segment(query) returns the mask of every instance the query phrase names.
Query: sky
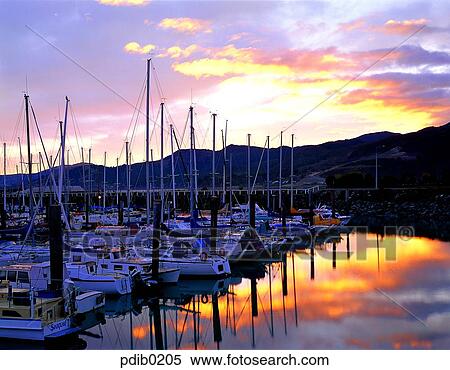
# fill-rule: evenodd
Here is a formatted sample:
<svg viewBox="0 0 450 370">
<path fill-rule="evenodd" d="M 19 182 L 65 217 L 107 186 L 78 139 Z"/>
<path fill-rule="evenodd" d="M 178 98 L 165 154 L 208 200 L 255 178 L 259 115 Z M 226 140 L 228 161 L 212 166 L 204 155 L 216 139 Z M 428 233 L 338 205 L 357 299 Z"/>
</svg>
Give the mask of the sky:
<svg viewBox="0 0 450 370">
<path fill-rule="evenodd" d="M 189 106 L 193 105 L 197 148 L 212 148 L 212 113 L 217 113 L 216 136 L 217 148 L 222 146 L 221 132 L 227 119 L 227 143 L 245 144 L 250 133 L 252 145 L 264 146 L 266 137 L 270 135 L 270 147 L 279 147 L 281 130 L 285 145 L 290 145 L 293 133 L 296 145 L 315 144 L 379 131 L 410 132 L 429 126 L 438 126 L 450 122 L 450 3 L 446 1 L 186 1 L 105 0 L 93 1 L 36 1 L 1 1 L 0 17 L 0 140 L 7 143 L 8 172 L 14 172 L 19 156 L 17 137 L 21 137 L 23 156 L 25 151 L 24 91 L 29 95 L 48 154 L 56 154 L 59 144 L 59 121 L 64 119 L 65 97 L 70 99 L 67 123 L 67 146 L 70 164 L 81 160 L 81 148 L 92 148 L 93 161 L 101 164 L 107 151 L 107 164 L 125 163 L 124 142 L 129 140 L 133 161 L 144 160 L 145 116 L 144 86 L 147 58 L 151 58 L 151 145 L 155 159 L 160 158 L 160 103 L 164 101 L 163 137 L 164 155 L 170 154 L 170 127 L 171 123 L 182 147 L 188 146 L 186 126 Z M 32 149 L 35 160 L 42 149 L 34 122 L 32 128 Z"/>
</svg>

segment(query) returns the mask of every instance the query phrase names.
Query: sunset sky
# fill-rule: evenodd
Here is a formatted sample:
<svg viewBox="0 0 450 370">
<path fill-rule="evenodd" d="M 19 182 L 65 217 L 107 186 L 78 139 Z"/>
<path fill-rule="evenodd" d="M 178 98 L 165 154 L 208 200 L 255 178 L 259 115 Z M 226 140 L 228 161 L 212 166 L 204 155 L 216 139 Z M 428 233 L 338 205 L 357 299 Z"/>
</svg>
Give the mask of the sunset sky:
<svg viewBox="0 0 450 370">
<path fill-rule="evenodd" d="M 58 121 L 64 111 L 64 96 L 70 97 L 69 132 L 70 162 L 80 161 L 73 119 L 77 121 L 78 146 L 93 147 L 94 161 L 101 163 L 104 151 L 108 151 L 108 164 L 113 165 L 118 155 L 124 163 L 123 142 L 130 139 L 136 122 L 132 147 L 134 162 L 144 159 L 144 116 L 132 106 L 146 110 L 139 100 L 145 77 L 146 59 L 150 54 L 155 69 L 152 80 L 152 120 L 156 120 L 161 97 L 165 99 L 167 112 L 164 155 L 169 154 L 168 125 L 173 123 L 179 136 L 183 136 L 189 105 L 194 103 L 197 147 L 211 147 L 211 112 L 218 113 L 217 142 L 226 119 L 230 120 L 228 143 L 245 144 L 248 132 L 252 134 L 252 145 L 264 146 L 266 135 L 272 136 L 271 147 L 279 146 L 279 131 L 286 130 L 286 144 L 291 133 L 295 134 L 296 145 L 314 144 L 384 130 L 399 132 L 414 131 L 430 125 L 438 126 L 450 121 L 450 3 L 446 1 L 222 1 L 182 1 L 102 0 L 97 1 L 2 1 L 0 16 L 0 140 L 8 142 L 8 171 L 14 171 L 17 152 L 17 135 L 25 142 L 23 118 L 23 93 L 27 88 L 49 152 L 56 153 Z M 159 126 L 151 137 L 155 158 L 159 158 Z M 38 137 L 34 131 L 33 142 L 37 144 Z M 35 154 L 43 149 L 36 145 Z"/>
</svg>

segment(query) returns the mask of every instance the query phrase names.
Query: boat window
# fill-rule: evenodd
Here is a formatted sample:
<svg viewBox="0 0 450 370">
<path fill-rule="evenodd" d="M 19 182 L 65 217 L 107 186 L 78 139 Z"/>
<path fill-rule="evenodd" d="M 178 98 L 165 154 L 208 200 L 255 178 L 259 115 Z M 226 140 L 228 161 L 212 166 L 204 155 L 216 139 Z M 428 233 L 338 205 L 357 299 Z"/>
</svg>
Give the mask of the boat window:
<svg viewBox="0 0 450 370">
<path fill-rule="evenodd" d="M 218 271 L 222 272 L 224 269 L 222 264 L 220 265 L 218 265 Z"/>
<path fill-rule="evenodd" d="M 2 315 L 6 317 L 21 317 L 21 316 L 17 311 L 9 310 L 3 310 Z"/>
<path fill-rule="evenodd" d="M 14 271 L 8 271 L 7 274 L 7 280 L 11 282 L 16 282 L 16 273 L 18 272 Z"/>
<path fill-rule="evenodd" d="M 110 255 L 108 253 L 103 255 L 103 259 L 110 259 Z"/>
<path fill-rule="evenodd" d="M 123 268 L 123 266 L 121 265 L 114 265 L 114 270 L 122 270 Z"/>
<path fill-rule="evenodd" d="M 38 309 L 37 313 L 39 317 L 42 315 L 42 308 L 38 308 Z"/>
<path fill-rule="evenodd" d="M 47 313 L 47 321 L 52 320 L 53 318 L 53 310 L 48 310 Z"/>
<path fill-rule="evenodd" d="M 101 264 L 102 269 L 107 269 L 108 267 L 108 265 L 106 264 Z"/>
<path fill-rule="evenodd" d="M 128 270 L 131 272 L 137 269 L 136 268 L 135 266 L 134 266 L 129 266 Z"/>
<path fill-rule="evenodd" d="M 120 252 L 113 252 L 113 258 L 115 259 L 119 259 L 121 257 Z"/>
<path fill-rule="evenodd" d="M 6 271 L 2 270 L 4 271 L 0 271 L 0 280 L 6 280 Z"/>
<path fill-rule="evenodd" d="M 72 261 L 76 263 L 79 262 L 81 262 L 81 256 L 73 256 Z"/>
<path fill-rule="evenodd" d="M 28 272 L 23 271 L 19 271 L 18 274 L 17 279 L 19 283 L 30 283 L 29 275 Z"/>
</svg>

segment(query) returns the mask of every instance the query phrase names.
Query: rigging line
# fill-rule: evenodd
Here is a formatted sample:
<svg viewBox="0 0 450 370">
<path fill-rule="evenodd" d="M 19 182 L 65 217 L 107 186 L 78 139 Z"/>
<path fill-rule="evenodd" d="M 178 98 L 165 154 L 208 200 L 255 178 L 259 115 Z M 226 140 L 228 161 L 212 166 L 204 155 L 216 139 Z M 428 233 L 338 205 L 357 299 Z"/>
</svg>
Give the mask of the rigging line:
<svg viewBox="0 0 450 370">
<path fill-rule="evenodd" d="M 72 118 L 74 125 L 74 130 L 77 142 L 79 155 L 80 161 L 81 161 L 81 147 L 84 147 L 83 138 L 83 137 L 80 130 L 77 117 L 76 118 L 75 110 L 71 101 L 69 101 L 69 105 Z M 80 146 L 80 142 L 81 142 L 81 146 Z M 78 129 L 78 133 L 77 131 Z"/>
<path fill-rule="evenodd" d="M 130 144 L 130 151 L 132 148 L 135 136 L 137 126 L 139 118 L 139 110 L 136 114 L 135 121 L 132 134 L 131 133 Z M 144 94 L 142 94 L 142 96 L 139 107 L 142 107 L 144 96 Z"/>
<path fill-rule="evenodd" d="M 187 182 L 189 184 L 190 179 L 188 175 L 187 176 L 188 171 L 185 163 L 183 158 L 181 149 L 176 135 L 174 131 L 174 137 L 178 150 L 177 152 L 182 163 L 184 172 L 183 171 L 185 178 L 186 176 Z"/>
<path fill-rule="evenodd" d="M 251 193 L 255 192 L 254 191 L 254 190 L 259 172 L 263 159 L 266 149 L 266 145 L 268 145 L 268 137 L 265 142 L 265 144 L 263 148 L 259 162 L 256 173 L 254 179 L 253 184 L 251 189 Z"/>
<path fill-rule="evenodd" d="M 186 118 L 185 124 L 184 126 L 182 135 L 180 139 L 181 139 L 181 146 L 183 146 L 184 142 L 184 140 L 188 124 L 189 118 L 189 113 L 188 111 Z"/>
<path fill-rule="evenodd" d="M 76 143 L 76 146 L 78 150 L 79 159 L 81 163 L 81 147 L 83 147 L 83 145 L 82 141 L 80 146 L 81 137 L 80 140 L 76 129 L 76 125 L 75 118 L 74 116 L 72 107 L 70 107 L 70 110 L 72 119 L 74 126 L 74 131 Z M 73 155 L 74 162 L 76 161 L 75 154 L 74 152 Z"/>
<path fill-rule="evenodd" d="M 291 128 L 323 104 L 338 94 L 350 84 L 354 81 L 360 78 L 361 76 L 399 48 L 414 36 L 423 30 L 427 25 L 422 25 L 402 41 L 398 44 L 393 47 L 386 52 L 379 58 L 352 78 L 346 82 L 339 88 L 333 92 L 324 99 L 310 109 L 306 112 L 298 119 L 290 124 L 281 131 L 285 132 Z M 271 139 L 272 141 L 278 138 L 281 135 L 279 134 Z"/>
<path fill-rule="evenodd" d="M 132 103 L 112 88 L 106 83 L 96 76 L 86 68 L 70 56 L 60 48 L 45 38 L 45 37 L 28 25 L 24 25 L 27 28 L 38 37 L 70 61 L 86 73 L 95 80 L 112 93 L 121 100 L 130 106 L 136 109 L 133 103 Z M 145 115 L 142 111 L 141 113 Z M 153 123 L 157 124 L 156 122 Z"/>
<path fill-rule="evenodd" d="M 150 134 L 149 142 L 151 143 L 151 141 L 155 133 L 155 131 L 156 127 L 154 125 Z M 159 115 L 161 110 L 161 108 L 160 104 L 157 112 L 156 119 L 156 121 L 159 117 Z M 157 142 L 157 137 L 155 137 L 155 141 L 156 141 L 157 148 L 159 148 L 158 141 Z"/>
<path fill-rule="evenodd" d="M 200 137 L 201 138 L 205 139 L 206 135 L 207 134 L 203 132 L 203 128 L 200 122 L 197 112 L 194 112 L 194 123 L 198 128 L 199 133 Z"/>
<path fill-rule="evenodd" d="M 137 107 L 133 112 L 126 133 L 125 137 L 125 141 L 123 142 L 119 156 L 119 160 L 122 156 L 123 152 L 125 149 L 125 142 L 128 141 L 129 133 L 132 126 L 134 119 L 135 121 L 135 116 L 137 113 Z M 144 78 L 144 80 L 137 99 L 136 104 L 142 104 L 142 100 L 144 96 L 145 88 L 146 84 L 146 80 Z"/>
<path fill-rule="evenodd" d="M 9 142 L 9 146 L 13 146 L 18 135 L 19 129 L 19 127 L 21 127 L 22 120 L 24 116 L 24 104 L 25 104 L 23 100 L 21 100 L 21 107 L 19 111 L 15 126 L 13 132 L 12 137 Z M 6 137 L 5 140 L 6 142 Z"/>
<path fill-rule="evenodd" d="M 47 153 L 40 130 L 38 124 L 34 109 L 32 104 L 31 101 L 29 101 L 32 114 L 33 118 L 35 122 L 36 128 L 40 138 L 41 144 L 42 145 L 45 157 L 50 170 L 50 177 L 51 177 L 54 188 L 54 190 L 58 199 L 58 202 L 61 203 L 61 199 L 59 199 L 59 195 L 57 191 L 56 190 L 57 188 L 55 179 L 52 170 L 54 166 L 50 162 Z M 55 158 L 55 164 L 56 162 L 56 156 Z M 65 215 L 65 212 L 62 213 Z"/>
</svg>

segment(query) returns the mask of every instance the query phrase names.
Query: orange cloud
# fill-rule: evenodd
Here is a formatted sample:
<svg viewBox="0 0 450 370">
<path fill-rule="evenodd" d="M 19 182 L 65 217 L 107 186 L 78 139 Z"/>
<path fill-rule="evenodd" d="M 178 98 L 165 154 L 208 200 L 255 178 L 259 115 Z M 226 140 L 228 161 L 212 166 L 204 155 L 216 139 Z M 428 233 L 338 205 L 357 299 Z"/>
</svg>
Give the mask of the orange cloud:
<svg viewBox="0 0 450 370">
<path fill-rule="evenodd" d="M 97 2 L 103 5 L 114 6 L 140 6 L 148 4 L 151 0 L 97 0 Z"/>
<path fill-rule="evenodd" d="M 187 33 L 191 34 L 201 32 L 212 32 L 209 21 L 198 19 L 189 18 L 185 17 L 186 18 L 166 18 L 161 21 L 158 26 L 163 29 L 172 29 L 179 32 Z"/>
<path fill-rule="evenodd" d="M 185 58 L 190 56 L 193 53 L 199 49 L 199 45 L 193 44 L 185 48 L 182 48 L 178 46 L 174 46 L 170 47 L 163 53 L 157 56 L 160 57 L 181 58 Z"/>
<path fill-rule="evenodd" d="M 342 31 L 349 32 L 353 31 L 357 29 L 360 29 L 366 26 L 366 22 L 362 19 L 356 19 L 350 22 L 342 23 L 339 26 L 339 30 Z"/>
<path fill-rule="evenodd" d="M 405 34 L 409 34 L 416 30 L 427 23 L 427 19 L 421 18 L 423 19 L 416 19 L 400 21 L 392 20 L 388 20 L 384 25 L 382 29 L 385 33 L 399 34 L 403 35 Z"/>
<path fill-rule="evenodd" d="M 180 63 L 176 63 L 172 65 L 174 70 L 183 74 L 197 78 L 215 76 L 223 77 L 229 75 L 263 74 L 267 74 L 277 76 L 286 76 L 291 74 L 290 68 L 286 66 L 274 64 L 261 64 L 235 60 L 231 60 L 223 58 L 219 59 L 204 58 L 195 61 Z"/>
<path fill-rule="evenodd" d="M 154 50 L 156 47 L 155 45 L 151 44 L 142 45 L 142 46 L 137 42 L 128 42 L 124 47 L 124 51 L 131 54 L 147 54 Z"/>
</svg>

